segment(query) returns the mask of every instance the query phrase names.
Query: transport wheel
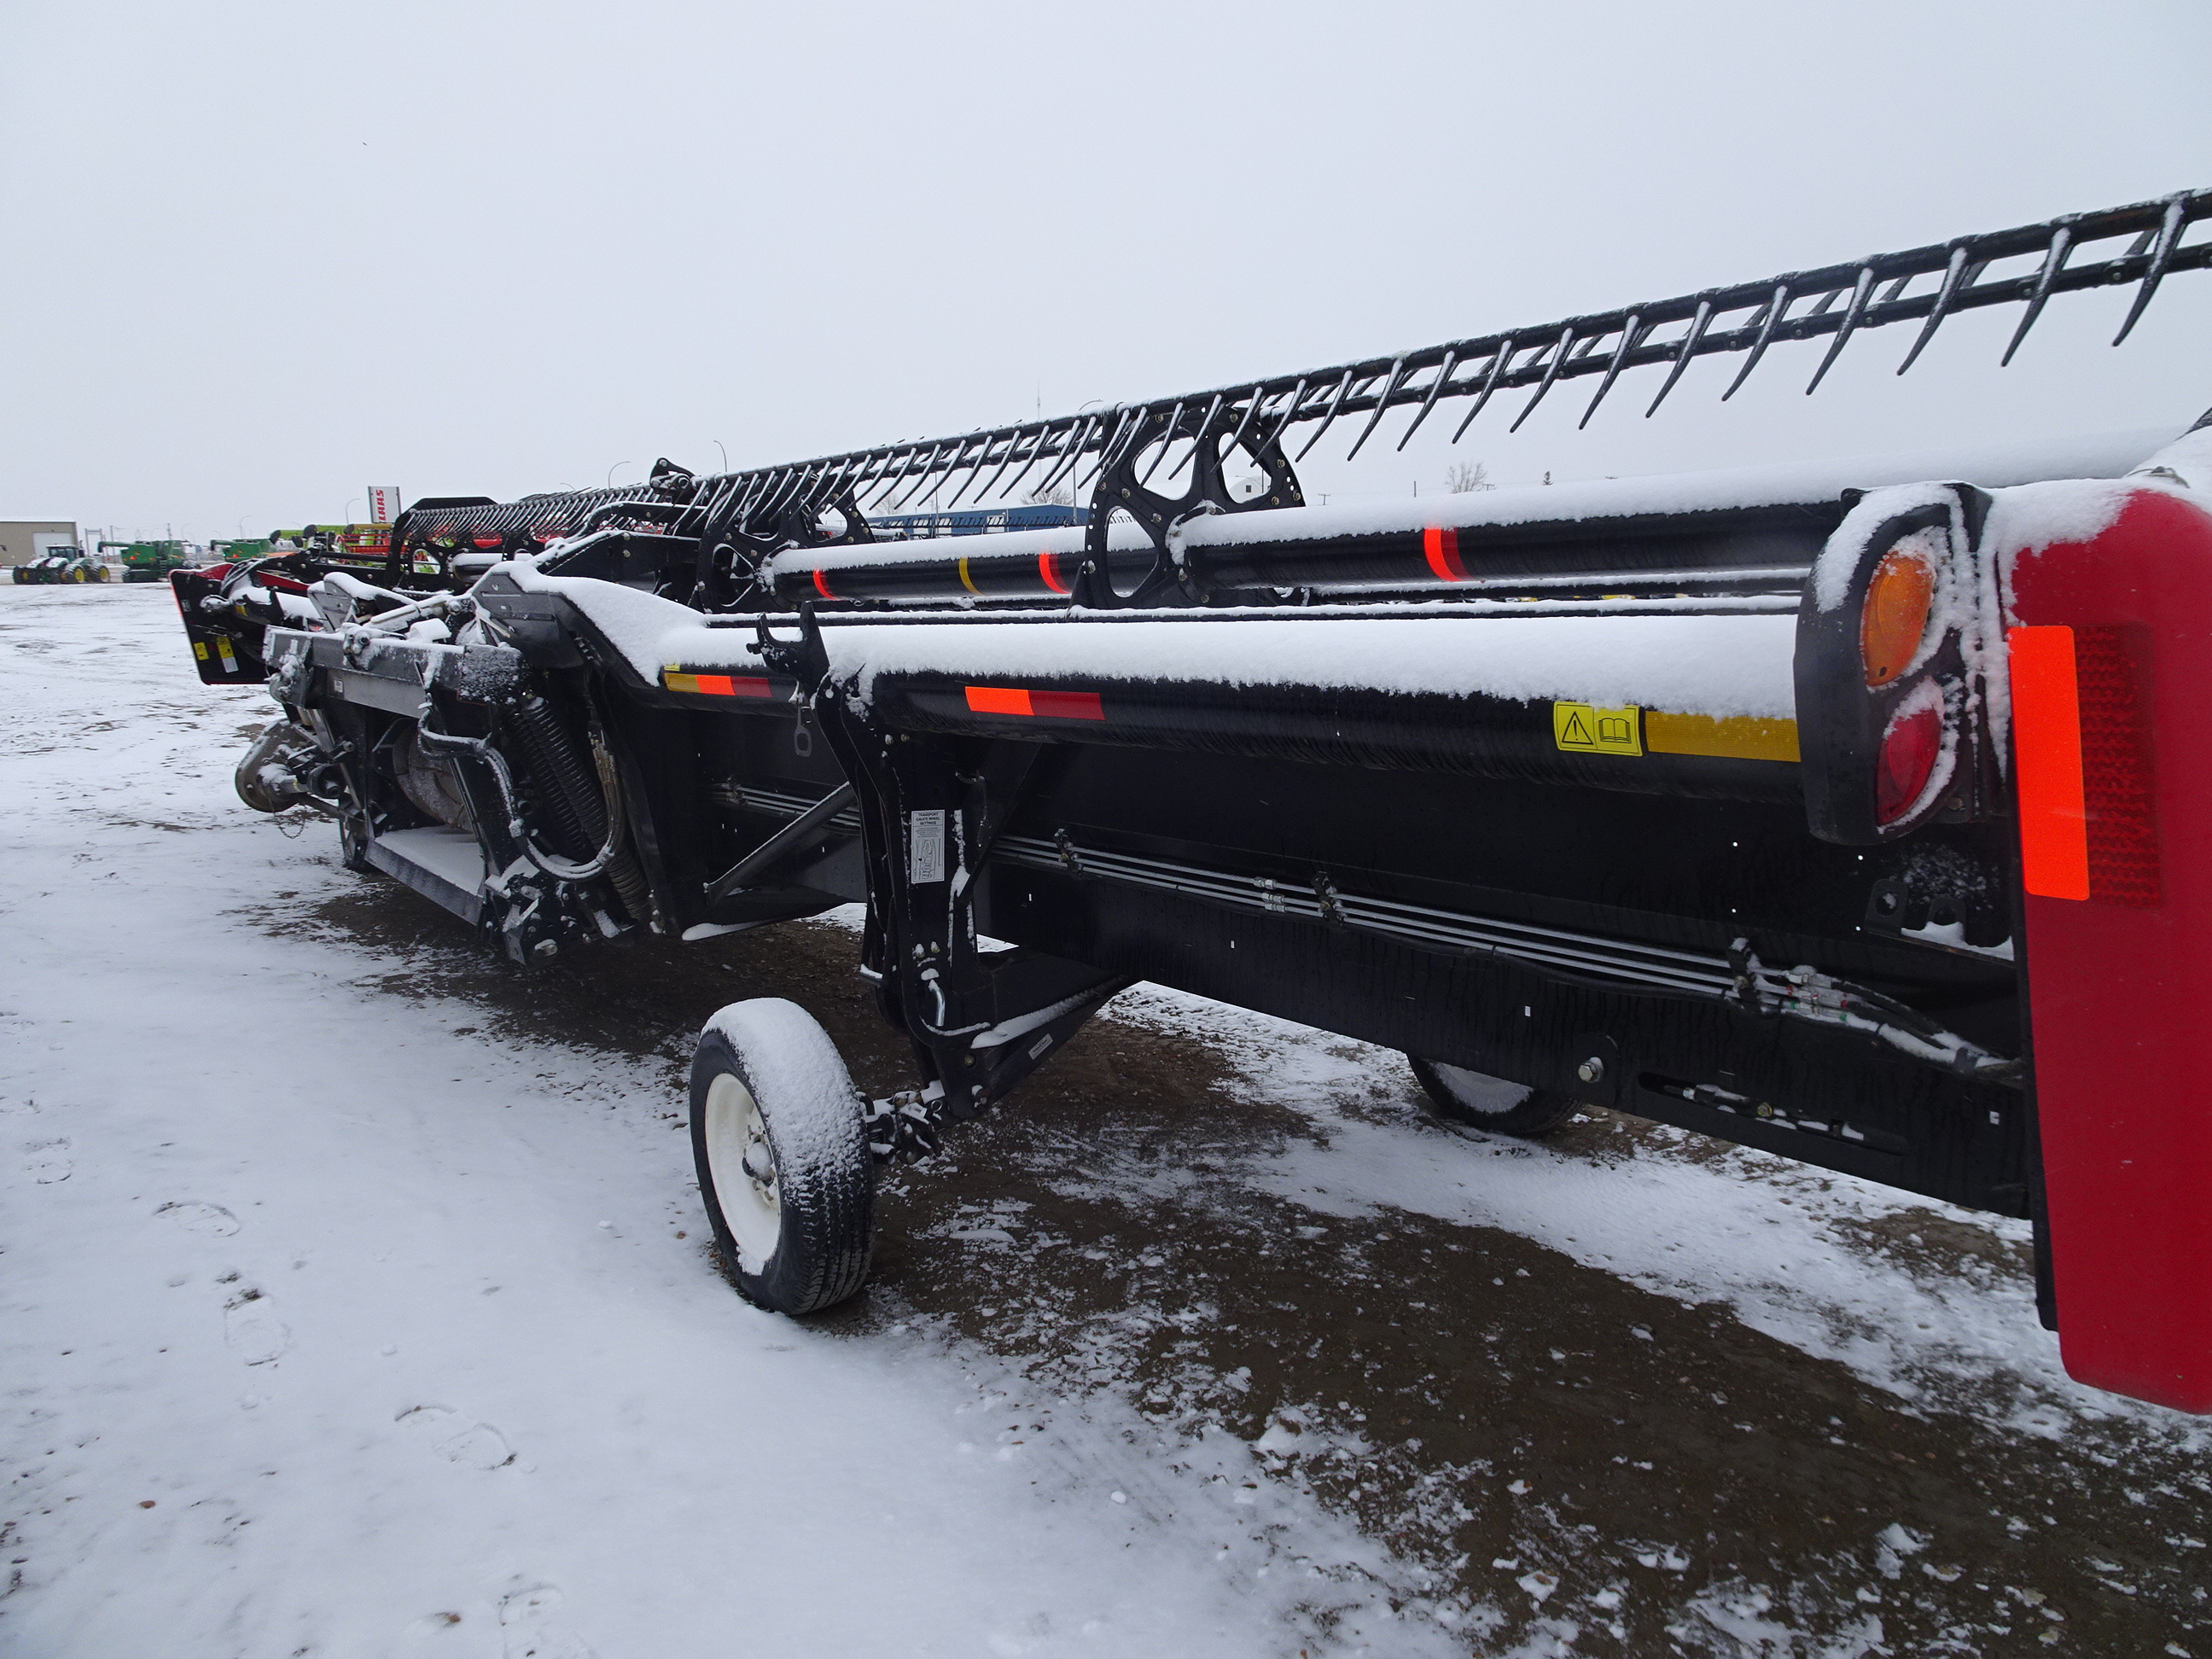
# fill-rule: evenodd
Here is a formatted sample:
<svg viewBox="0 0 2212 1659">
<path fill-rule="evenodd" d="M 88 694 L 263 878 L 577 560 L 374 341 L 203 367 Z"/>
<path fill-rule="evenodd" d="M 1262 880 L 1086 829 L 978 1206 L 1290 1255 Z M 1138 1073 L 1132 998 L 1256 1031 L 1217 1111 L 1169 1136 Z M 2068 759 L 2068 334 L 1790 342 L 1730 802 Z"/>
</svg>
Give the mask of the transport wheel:
<svg viewBox="0 0 2212 1659">
<path fill-rule="evenodd" d="M 1408 1055 L 1409 1062 L 1437 1114 L 1449 1121 L 1494 1133 L 1535 1139 L 1551 1133 L 1573 1115 L 1577 1103 L 1565 1093 L 1532 1088 L 1468 1069 Z"/>
<path fill-rule="evenodd" d="M 710 1018 L 694 1053 L 690 1093 L 692 1141 L 699 1184 L 719 1254 L 741 1293 L 761 1307 L 789 1315 L 805 1314 L 833 1305 L 857 1293 L 866 1275 L 872 1231 L 873 1169 L 860 1098 L 831 1038 L 804 1010 L 787 1000 L 767 998 L 728 1005 Z"/>
</svg>

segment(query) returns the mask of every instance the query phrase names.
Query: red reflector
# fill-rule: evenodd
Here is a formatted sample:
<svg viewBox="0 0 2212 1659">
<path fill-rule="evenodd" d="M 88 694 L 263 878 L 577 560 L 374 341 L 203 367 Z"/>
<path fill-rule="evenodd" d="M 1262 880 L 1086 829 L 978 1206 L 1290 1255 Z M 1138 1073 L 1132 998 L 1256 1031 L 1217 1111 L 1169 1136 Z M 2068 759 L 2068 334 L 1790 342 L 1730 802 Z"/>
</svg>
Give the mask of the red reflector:
<svg viewBox="0 0 2212 1659">
<path fill-rule="evenodd" d="M 770 693 L 769 681 L 763 678 L 700 675 L 696 678 L 696 690 L 702 694 L 766 698 Z"/>
<path fill-rule="evenodd" d="M 1942 732 L 1942 713 L 1940 704 L 1930 704 L 1899 714 L 1884 734 L 1876 768 L 1876 821 L 1886 825 L 1901 817 L 1917 801 L 1925 788 L 1940 750 Z"/>
<path fill-rule="evenodd" d="M 2024 888 L 2030 895 L 2086 901 L 2090 895 L 2080 712 L 2073 629 L 2063 626 L 2033 626 L 2008 630 L 2012 714 Z"/>
<path fill-rule="evenodd" d="M 2096 627 L 2075 629 L 2076 684 L 2081 739 L 2082 780 L 2091 897 L 2097 903 L 2154 908 L 2163 902 L 2150 725 L 2148 717 L 2148 641 L 2142 629 Z"/>
<path fill-rule="evenodd" d="M 502 546 L 502 539 L 496 536 L 476 536 L 471 538 L 471 544 L 479 550 L 487 550 Z"/>
<path fill-rule="evenodd" d="M 820 595 L 824 599 L 835 600 L 836 597 L 827 584 L 823 571 L 818 567 L 811 572 L 813 583 Z"/>
<path fill-rule="evenodd" d="M 1097 693 L 1044 690 L 1036 690 L 1030 694 L 1034 714 L 1043 717 L 1072 720 L 1104 720 L 1101 697 Z"/>
<path fill-rule="evenodd" d="M 1424 553 L 1430 568 L 1439 580 L 1449 581 L 1467 580 L 1467 572 L 1459 555 L 1456 529 L 1430 527 L 1423 531 Z"/>
<path fill-rule="evenodd" d="M 969 686 L 965 688 L 966 702 L 971 712 L 1068 720 L 1104 720 L 1101 696 L 1095 693 L 1011 688 Z"/>
<path fill-rule="evenodd" d="M 1071 590 L 1060 578 L 1056 568 L 1056 555 L 1049 550 L 1039 553 L 1039 568 L 1042 580 L 1046 587 L 1053 592 L 1064 595 L 1070 593 Z"/>
</svg>

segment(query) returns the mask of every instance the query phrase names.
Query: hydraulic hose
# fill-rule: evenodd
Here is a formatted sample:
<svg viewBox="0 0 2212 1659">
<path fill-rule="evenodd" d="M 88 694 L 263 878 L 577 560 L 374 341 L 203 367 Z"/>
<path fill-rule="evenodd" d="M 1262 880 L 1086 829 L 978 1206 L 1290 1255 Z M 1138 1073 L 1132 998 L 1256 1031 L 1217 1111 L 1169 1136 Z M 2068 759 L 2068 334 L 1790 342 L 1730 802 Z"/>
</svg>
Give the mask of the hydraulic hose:
<svg viewBox="0 0 2212 1659">
<path fill-rule="evenodd" d="M 522 817 L 511 771 L 503 754 L 484 739 L 460 737 L 434 731 L 425 723 L 418 728 L 418 739 L 431 745 L 461 750 L 485 762 L 494 775 L 507 821 L 507 828 L 530 862 L 543 872 L 562 881 L 578 882 L 600 875 L 622 850 L 623 817 L 618 799 L 609 802 L 616 810 L 607 814 L 607 836 L 594 856 L 580 865 L 537 848 Z"/>
</svg>

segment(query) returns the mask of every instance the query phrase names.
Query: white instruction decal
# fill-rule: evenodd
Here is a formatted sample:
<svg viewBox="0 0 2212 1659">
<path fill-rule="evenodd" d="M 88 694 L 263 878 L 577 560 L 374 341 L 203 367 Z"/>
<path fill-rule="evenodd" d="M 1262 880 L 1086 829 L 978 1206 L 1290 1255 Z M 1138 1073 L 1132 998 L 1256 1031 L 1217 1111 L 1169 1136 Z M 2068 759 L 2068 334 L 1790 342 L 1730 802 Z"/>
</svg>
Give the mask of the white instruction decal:
<svg viewBox="0 0 2212 1659">
<path fill-rule="evenodd" d="M 944 881 L 945 878 L 945 811 L 942 809 L 913 811 L 909 814 L 909 882 L 916 885 Z"/>
</svg>

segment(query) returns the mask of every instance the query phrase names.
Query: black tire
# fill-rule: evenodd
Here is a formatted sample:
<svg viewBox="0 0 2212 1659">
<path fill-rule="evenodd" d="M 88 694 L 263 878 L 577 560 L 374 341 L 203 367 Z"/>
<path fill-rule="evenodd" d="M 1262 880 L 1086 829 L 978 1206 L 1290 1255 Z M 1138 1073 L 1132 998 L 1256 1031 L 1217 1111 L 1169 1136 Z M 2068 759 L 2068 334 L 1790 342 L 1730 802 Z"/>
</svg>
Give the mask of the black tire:
<svg viewBox="0 0 2212 1659">
<path fill-rule="evenodd" d="M 1578 1103 L 1565 1093 L 1528 1087 L 1468 1069 L 1408 1055 L 1408 1061 L 1437 1115 L 1452 1122 L 1493 1133 L 1528 1139 L 1540 1139 L 1560 1127 L 1574 1115 Z"/>
<path fill-rule="evenodd" d="M 796 1004 L 769 997 L 729 1005 L 714 1014 L 700 1037 L 692 1064 L 690 1094 L 692 1140 L 700 1189 L 720 1257 L 741 1294 L 761 1307 L 791 1316 L 816 1312 L 854 1296 L 866 1280 L 872 1244 L 874 1173 L 860 1100 L 829 1034 Z"/>
</svg>

